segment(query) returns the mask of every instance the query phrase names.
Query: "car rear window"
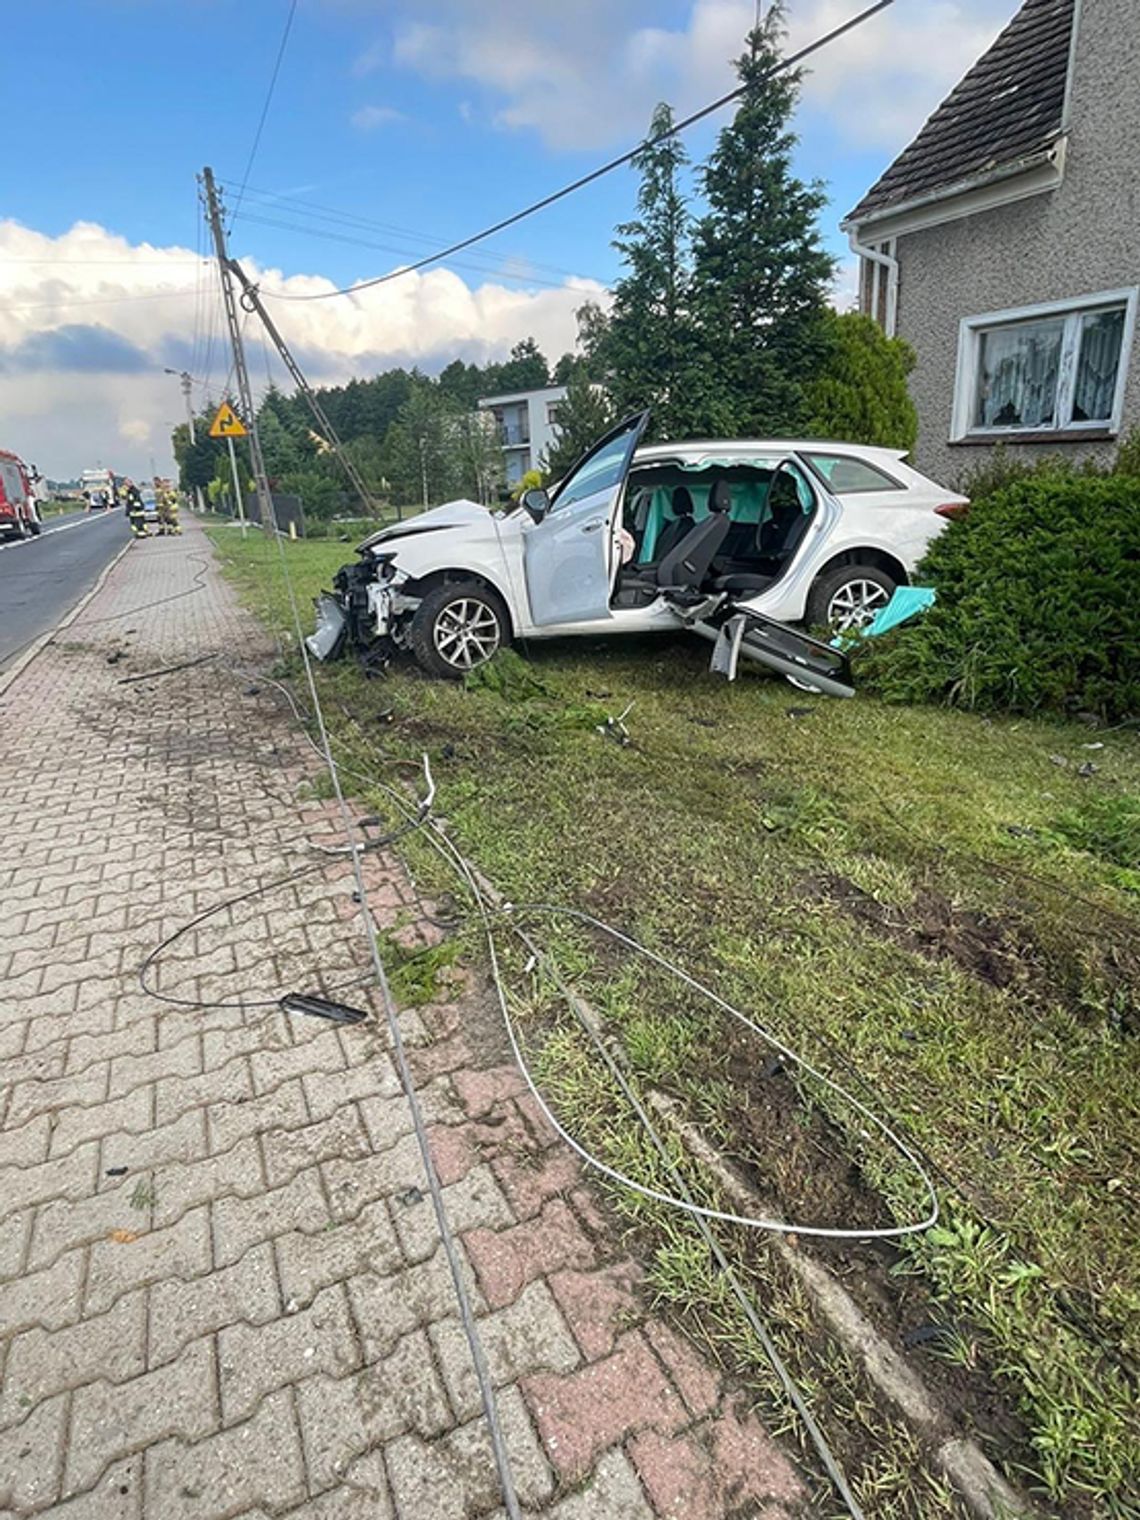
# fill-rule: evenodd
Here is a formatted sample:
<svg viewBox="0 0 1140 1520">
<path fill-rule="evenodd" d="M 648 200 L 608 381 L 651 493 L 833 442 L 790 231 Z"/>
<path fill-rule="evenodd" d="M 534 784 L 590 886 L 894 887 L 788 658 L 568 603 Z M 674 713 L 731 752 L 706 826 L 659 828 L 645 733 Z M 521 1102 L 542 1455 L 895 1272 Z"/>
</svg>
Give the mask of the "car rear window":
<svg viewBox="0 0 1140 1520">
<path fill-rule="evenodd" d="M 832 492 L 839 495 L 905 489 L 900 482 L 863 459 L 843 454 L 813 453 L 806 456 Z"/>
</svg>

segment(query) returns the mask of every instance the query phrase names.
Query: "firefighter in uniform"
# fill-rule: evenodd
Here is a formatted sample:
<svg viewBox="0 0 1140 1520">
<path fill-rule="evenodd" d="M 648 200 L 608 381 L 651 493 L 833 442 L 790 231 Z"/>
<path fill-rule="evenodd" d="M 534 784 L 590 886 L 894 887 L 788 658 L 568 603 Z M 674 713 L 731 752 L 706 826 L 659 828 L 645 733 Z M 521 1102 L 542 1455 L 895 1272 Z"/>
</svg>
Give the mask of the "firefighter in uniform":
<svg viewBox="0 0 1140 1520">
<path fill-rule="evenodd" d="M 148 533 L 145 516 L 145 509 L 140 490 L 132 481 L 126 481 L 124 489 L 126 514 L 134 537 L 147 537 Z"/>
<path fill-rule="evenodd" d="M 181 530 L 178 513 L 178 499 L 176 493 L 171 489 L 157 488 L 158 498 L 159 533 L 163 535 L 181 535 Z"/>
</svg>

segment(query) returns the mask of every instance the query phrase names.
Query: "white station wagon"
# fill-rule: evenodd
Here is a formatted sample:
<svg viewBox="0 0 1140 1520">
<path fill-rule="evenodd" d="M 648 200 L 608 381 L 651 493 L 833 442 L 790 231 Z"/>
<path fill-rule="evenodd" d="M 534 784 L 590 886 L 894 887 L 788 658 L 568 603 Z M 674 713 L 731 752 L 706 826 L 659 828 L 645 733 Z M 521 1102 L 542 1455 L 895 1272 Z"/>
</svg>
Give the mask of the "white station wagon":
<svg viewBox="0 0 1140 1520">
<path fill-rule="evenodd" d="M 530 490 L 509 510 L 493 511 L 462 499 L 384 529 L 360 544 L 358 562 L 338 571 L 332 592 L 318 598 L 318 627 L 307 643 L 322 660 L 351 644 L 369 656 L 406 648 L 434 676 L 460 678 L 511 640 L 690 629 L 718 643 L 719 669 L 732 676 L 740 653 L 839 694 L 850 694 L 841 657 L 786 624 L 802 622 L 844 632 L 866 624 L 909 579 L 930 541 L 967 503 L 906 465 L 899 451 L 831 442 L 793 441 L 690 441 L 639 446 L 649 413 L 628 418 L 603 437 L 551 491 Z"/>
</svg>

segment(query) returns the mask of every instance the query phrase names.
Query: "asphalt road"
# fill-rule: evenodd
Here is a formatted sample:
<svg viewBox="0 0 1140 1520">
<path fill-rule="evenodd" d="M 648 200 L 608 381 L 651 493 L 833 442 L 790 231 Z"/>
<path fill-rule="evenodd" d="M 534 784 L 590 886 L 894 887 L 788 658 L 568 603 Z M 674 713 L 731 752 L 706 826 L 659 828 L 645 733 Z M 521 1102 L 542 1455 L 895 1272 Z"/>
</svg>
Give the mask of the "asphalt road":
<svg viewBox="0 0 1140 1520">
<path fill-rule="evenodd" d="M 0 672 L 38 637 L 53 628 L 72 606 L 92 587 L 101 572 L 129 538 L 129 526 L 122 509 L 89 514 L 80 512 L 47 519 L 38 538 L 0 543 Z"/>
</svg>

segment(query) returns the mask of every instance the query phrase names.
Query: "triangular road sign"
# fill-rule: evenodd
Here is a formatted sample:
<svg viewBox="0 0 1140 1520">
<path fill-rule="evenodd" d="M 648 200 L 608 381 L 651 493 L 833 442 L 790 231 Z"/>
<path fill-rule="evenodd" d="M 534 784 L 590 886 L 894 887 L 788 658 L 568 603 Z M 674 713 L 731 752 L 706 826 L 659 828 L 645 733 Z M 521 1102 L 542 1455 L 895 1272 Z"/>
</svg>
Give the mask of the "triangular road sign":
<svg viewBox="0 0 1140 1520">
<path fill-rule="evenodd" d="M 239 438 L 247 435 L 247 429 L 231 406 L 227 403 L 223 403 L 218 409 L 209 430 L 209 436 L 215 438 Z"/>
</svg>

